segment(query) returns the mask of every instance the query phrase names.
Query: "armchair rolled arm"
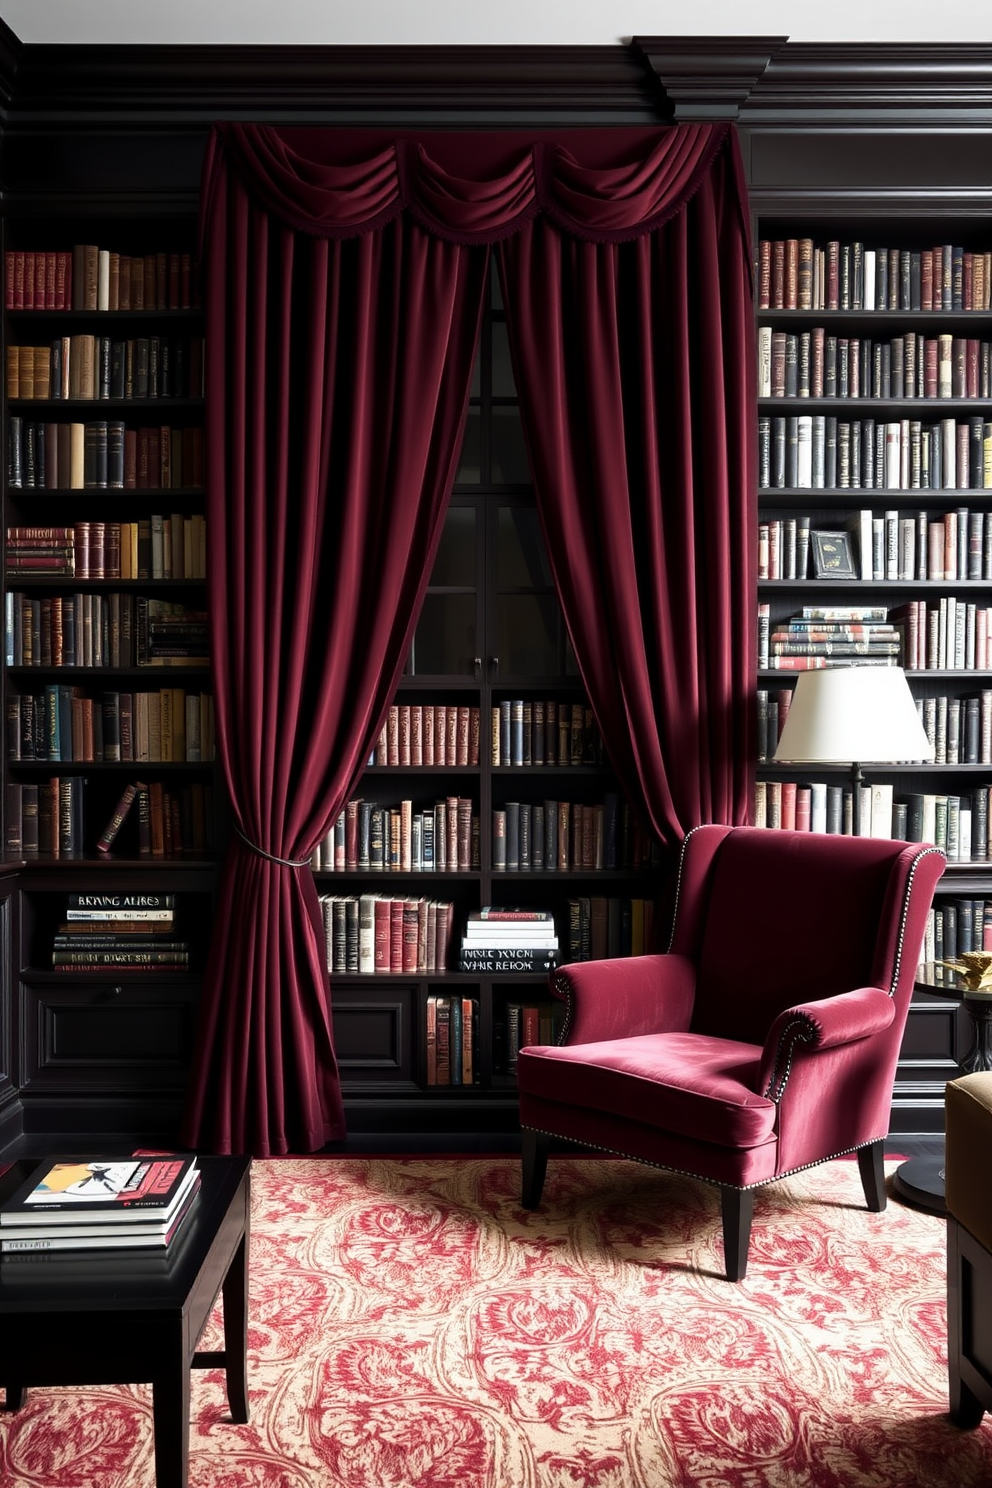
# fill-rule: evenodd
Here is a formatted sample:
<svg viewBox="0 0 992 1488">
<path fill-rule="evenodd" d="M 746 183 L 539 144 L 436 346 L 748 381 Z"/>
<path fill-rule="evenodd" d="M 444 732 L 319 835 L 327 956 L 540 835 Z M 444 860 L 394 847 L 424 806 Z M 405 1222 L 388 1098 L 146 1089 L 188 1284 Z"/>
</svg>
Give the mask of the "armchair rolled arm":
<svg viewBox="0 0 992 1488">
<path fill-rule="evenodd" d="M 567 964 L 550 975 L 551 990 L 568 1005 L 560 1042 L 569 1044 L 594 1042 L 666 1031 L 683 1031 L 689 1028 L 695 987 L 695 963 L 687 957 L 667 954 L 655 954 Z"/>
<path fill-rule="evenodd" d="M 784 1092 L 796 1049 L 800 1044 L 811 1051 L 824 1050 L 855 1042 L 882 1031 L 891 1024 L 895 1016 L 895 1003 L 887 993 L 877 987 L 864 987 L 830 997 L 795 1005 L 776 1016 L 765 1041 L 759 1072 L 758 1090 L 777 1102 Z"/>
</svg>

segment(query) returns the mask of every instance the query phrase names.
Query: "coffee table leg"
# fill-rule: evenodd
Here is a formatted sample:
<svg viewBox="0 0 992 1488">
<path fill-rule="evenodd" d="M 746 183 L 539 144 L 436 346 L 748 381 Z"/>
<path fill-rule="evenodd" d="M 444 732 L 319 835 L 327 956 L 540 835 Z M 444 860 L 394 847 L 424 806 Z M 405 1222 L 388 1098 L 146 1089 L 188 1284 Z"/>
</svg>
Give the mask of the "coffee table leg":
<svg viewBox="0 0 992 1488">
<path fill-rule="evenodd" d="M 188 1361 L 177 1350 L 175 1362 L 168 1372 L 157 1375 L 153 1382 L 153 1410 L 156 1475 L 156 1488 L 187 1488 L 188 1473 L 190 1421 L 190 1369 Z"/>
<path fill-rule="evenodd" d="M 5 1402 L 4 1409 L 11 1412 L 19 1410 L 24 1404 L 26 1396 L 26 1387 L 7 1384 L 5 1388 Z"/>
<path fill-rule="evenodd" d="M 248 1287 L 248 1261 L 249 1238 L 246 1230 L 228 1271 L 222 1287 L 227 1397 L 232 1421 L 236 1423 L 247 1423 L 250 1418 L 247 1375 Z"/>
</svg>

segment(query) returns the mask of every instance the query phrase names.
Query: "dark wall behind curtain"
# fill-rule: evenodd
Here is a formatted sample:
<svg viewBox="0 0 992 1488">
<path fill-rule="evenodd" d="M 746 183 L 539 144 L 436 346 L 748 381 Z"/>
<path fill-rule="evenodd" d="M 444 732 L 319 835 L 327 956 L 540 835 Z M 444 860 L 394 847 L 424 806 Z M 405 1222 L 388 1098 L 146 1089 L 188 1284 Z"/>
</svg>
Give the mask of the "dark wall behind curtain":
<svg viewBox="0 0 992 1488">
<path fill-rule="evenodd" d="M 417 135 L 227 124 L 216 127 L 203 178 L 202 225 L 207 331 L 209 593 L 215 661 L 219 753 L 238 828 L 224 869 L 183 1135 L 196 1147 L 266 1153 L 314 1149 L 343 1135 L 319 907 L 306 860 L 353 790 L 395 688 L 422 601 L 457 460 L 491 243 L 501 243 L 507 305 L 538 502 L 572 641 L 596 717 L 625 786 L 668 844 L 700 820 L 743 822 L 747 809 L 753 619 L 754 488 L 751 299 L 746 200 L 735 134 L 729 125 L 564 131 L 551 138 L 511 133 Z"/>
</svg>

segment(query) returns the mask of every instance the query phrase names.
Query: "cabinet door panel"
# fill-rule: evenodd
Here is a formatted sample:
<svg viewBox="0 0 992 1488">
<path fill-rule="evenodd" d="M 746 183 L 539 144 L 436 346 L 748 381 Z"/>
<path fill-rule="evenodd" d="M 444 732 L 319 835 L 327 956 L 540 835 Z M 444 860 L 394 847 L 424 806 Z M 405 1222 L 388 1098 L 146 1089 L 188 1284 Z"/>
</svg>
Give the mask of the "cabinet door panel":
<svg viewBox="0 0 992 1488">
<path fill-rule="evenodd" d="M 24 1086 L 30 1089 L 105 1091 L 109 1090 L 181 1089 L 185 1083 L 192 1042 L 194 993 L 188 985 L 168 982 L 160 986 L 101 983 L 91 986 L 22 986 Z"/>
</svg>

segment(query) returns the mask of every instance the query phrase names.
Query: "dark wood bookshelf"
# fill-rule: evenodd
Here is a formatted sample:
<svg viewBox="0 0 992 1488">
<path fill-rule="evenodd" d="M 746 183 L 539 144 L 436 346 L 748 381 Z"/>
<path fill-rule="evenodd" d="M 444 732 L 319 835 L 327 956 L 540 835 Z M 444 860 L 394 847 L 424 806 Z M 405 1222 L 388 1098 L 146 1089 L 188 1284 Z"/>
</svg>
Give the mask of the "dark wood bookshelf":
<svg viewBox="0 0 992 1488">
<path fill-rule="evenodd" d="M 617 47 L 120 47 L 25 46 L 0 22 L 4 248 L 98 242 L 132 254 L 142 246 L 195 247 L 199 178 L 208 132 L 218 118 L 268 118 L 328 127 L 540 129 L 722 118 L 736 122 L 752 204 L 754 242 L 804 224 L 816 233 L 920 244 L 943 242 L 955 226 L 968 244 L 984 238 L 992 204 L 992 47 L 901 44 L 790 43 L 785 37 L 643 37 Z M 0 1148 L 70 1132 L 113 1132 L 145 1142 L 174 1142 L 192 1043 L 201 963 L 183 978 L 86 981 L 73 1005 L 68 984 L 53 986 L 36 946 L 67 891 L 135 882 L 192 896 L 208 925 L 227 817 L 216 779 L 215 853 L 208 861 L 121 857 L 10 861 L 0 865 Z M 356 1133 L 515 1133 L 515 1081 L 495 1067 L 494 1024 L 514 989 L 535 997 L 541 978 L 473 978 L 452 974 L 332 977 L 332 1010 L 350 1128 Z M 424 609 L 433 644 L 397 689 L 404 699 L 463 698 L 487 710 L 493 697 L 579 696 L 579 682 L 562 638 L 549 672 L 535 678 L 499 644 L 493 553 L 495 509 L 533 505 L 525 472 L 509 467 L 485 494 L 483 471 L 462 471 L 451 508 L 476 512 L 475 576 L 470 586 L 437 578 Z M 378 798 L 431 795 L 445 777 L 473 800 L 480 822 L 482 864 L 488 865 L 490 813 L 514 791 L 530 801 L 575 785 L 577 799 L 589 800 L 608 767 L 494 767 L 372 767 L 358 788 Z M 560 904 L 579 893 L 633 894 L 654 884 L 651 873 L 497 873 L 482 867 L 453 875 L 374 875 L 376 889 L 413 888 L 455 901 L 459 918 L 489 900 Z M 938 1019 L 924 1007 L 912 1013 L 895 1102 L 898 1132 L 936 1132 L 942 1119 L 942 1090 L 965 1035 L 944 1006 Z M 425 1086 L 422 1017 L 430 988 L 477 987 L 481 1084 L 462 1090 Z M 97 506 L 111 520 L 156 509 L 203 510 L 200 489 L 14 490 L 4 481 L 5 525 L 29 508 L 60 524 Z M 4 315 L 5 344 L 79 330 L 129 333 L 154 322 L 179 335 L 203 323 L 195 310 L 112 311 L 12 310 Z M 945 327 L 961 335 L 976 322 L 969 312 L 766 311 L 755 320 L 778 327 L 846 324 L 861 335 Z M 4 400 L 2 417 L 119 416 L 145 422 L 202 419 L 202 400 Z M 194 591 L 187 580 L 101 580 L 13 575 L 5 584 L 33 593 L 127 589 L 180 597 Z M 846 505 L 891 505 L 890 494 L 795 489 L 759 491 L 761 507 L 780 515 L 810 507 L 839 515 Z M 878 411 L 922 418 L 973 414 L 972 400 L 857 401 L 844 405 L 850 419 Z M 146 765 L 43 765 L 17 765 L 18 779 L 56 771 L 88 774 L 108 792 Z M 940 894 L 992 895 L 992 876 L 975 863 L 950 865 Z M 6 693 L 42 679 L 94 685 L 95 669 L 24 668 L 3 674 Z M 192 673 L 144 668 L 105 672 L 106 681 L 166 685 Z M 477 642 L 456 657 L 450 618 L 459 602 L 471 609 Z M 919 685 L 973 689 L 975 673 L 919 673 Z M 784 612 L 805 591 L 781 580 L 760 590 Z M 889 604 L 909 586 L 859 584 L 834 595 L 878 593 Z M 512 413 L 513 398 L 491 385 L 479 392 L 489 408 Z M 153 766 L 170 780 L 212 773 L 209 766 Z M 349 875 L 318 874 L 319 892 L 343 892 Z M 495 302 L 481 343 L 489 356 L 502 311 Z M 937 509 L 944 492 L 913 491 L 913 506 Z M 954 492 L 948 506 L 985 498 L 973 490 Z M 769 672 L 755 683 L 789 686 L 786 675 Z M 762 411 L 785 415 L 785 400 L 769 399 Z M 492 459 L 488 433 L 478 453 Z"/>
</svg>

